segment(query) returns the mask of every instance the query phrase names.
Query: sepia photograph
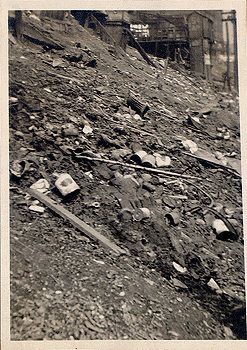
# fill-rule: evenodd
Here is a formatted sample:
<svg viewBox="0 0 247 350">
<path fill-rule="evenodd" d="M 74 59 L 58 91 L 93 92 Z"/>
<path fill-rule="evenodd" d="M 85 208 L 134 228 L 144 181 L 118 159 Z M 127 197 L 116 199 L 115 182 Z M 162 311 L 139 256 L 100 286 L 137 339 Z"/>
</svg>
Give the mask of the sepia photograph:
<svg viewBox="0 0 247 350">
<path fill-rule="evenodd" d="M 90 347 L 90 341 L 110 341 L 167 341 L 192 340 L 237 341 L 246 339 L 246 312 L 243 207 L 241 101 L 240 45 L 239 30 L 239 0 L 234 7 L 213 6 L 209 8 L 168 8 L 159 6 L 147 8 L 96 6 L 73 9 L 7 9 L 7 67 L 8 110 L 5 146 L 8 150 L 7 168 L 8 180 L 5 190 L 8 194 L 8 234 L 6 250 L 1 257 L 8 256 L 6 277 L 9 283 L 9 297 L 1 318 L 8 317 L 9 349 L 26 342 L 38 343 L 44 349 L 45 344 L 60 346 L 65 341 L 80 341 L 82 350 Z M 127 342 L 122 342 L 121 349 L 132 348 Z"/>
</svg>

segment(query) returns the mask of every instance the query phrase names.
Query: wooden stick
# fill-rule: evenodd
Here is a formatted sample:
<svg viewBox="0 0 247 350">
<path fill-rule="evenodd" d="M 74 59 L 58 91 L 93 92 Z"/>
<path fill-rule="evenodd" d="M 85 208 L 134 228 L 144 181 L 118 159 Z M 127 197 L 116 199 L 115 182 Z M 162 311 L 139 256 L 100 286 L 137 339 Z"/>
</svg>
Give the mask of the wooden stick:
<svg viewBox="0 0 247 350">
<path fill-rule="evenodd" d="M 124 32 L 128 34 L 131 40 L 135 47 L 139 52 L 144 59 L 151 65 L 156 68 L 157 68 L 157 66 L 150 58 L 145 51 L 137 41 L 134 37 L 132 33 L 126 28 L 124 28 Z"/>
<path fill-rule="evenodd" d="M 170 172 L 157 169 L 140 166 L 131 164 L 124 163 L 116 161 L 105 159 L 93 157 L 81 156 L 77 155 L 76 158 L 81 159 L 83 159 L 91 161 L 96 161 L 119 165 L 131 168 L 140 170 L 144 170 L 150 172 L 161 174 L 168 176 L 172 176 L 184 178 L 195 179 L 202 180 L 202 178 L 188 175 Z"/>
<path fill-rule="evenodd" d="M 214 201 L 212 197 L 206 192 L 203 190 L 198 186 L 194 184 L 194 183 L 187 180 L 183 180 L 196 188 L 204 194 L 210 199 L 210 203 L 207 207 L 209 208 L 213 206 L 214 205 Z"/>
<path fill-rule="evenodd" d="M 129 125 L 124 122 L 119 122 L 114 120 L 102 110 L 101 106 L 100 109 L 103 114 L 105 118 L 105 119 L 118 125 L 120 125 L 126 127 L 135 132 L 137 132 L 141 134 L 150 136 L 156 138 L 157 142 L 158 140 L 159 145 L 163 147 L 167 150 L 168 150 L 163 143 L 160 138 L 156 135 L 148 132 L 144 130 L 133 127 Z M 176 158 L 178 160 L 175 156 L 174 158 Z M 155 110 L 154 112 L 156 112 Z M 159 114 L 161 114 L 160 112 Z"/>
<path fill-rule="evenodd" d="M 106 36 L 111 40 L 115 47 L 116 51 L 116 53 L 121 53 L 123 55 L 130 65 L 133 65 L 131 61 L 124 50 L 123 49 L 116 41 L 112 36 L 107 30 L 93 14 L 91 14 L 91 19 Z"/>
<path fill-rule="evenodd" d="M 183 152 L 183 154 L 184 154 L 191 157 L 207 162 L 214 165 L 215 166 L 216 166 L 223 169 L 227 170 L 234 175 L 236 175 L 236 176 L 241 178 L 241 174 L 240 174 L 234 169 L 222 164 L 215 162 L 212 160 L 205 159 L 202 157 L 195 154 L 192 154 L 187 152 Z"/>
<path fill-rule="evenodd" d="M 70 221 L 72 224 L 74 226 L 92 239 L 97 240 L 102 244 L 109 249 L 115 252 L 114 253 L 118 255 L 122 254 L 126 254 L 126 250 L 122 249 L 102 235 L 94 229 L 78 218 L 73 214 L 57 203 L 44 194 L 34 189 L 28 188 L 27 191 L 32 196 L 37 199 L 48 207 L 66 220 Z"/>
<path fill-rule="evenodd" d="M 158 142 L 161 145 L 159 146 L 164 146 L 162 142 L 159 137 L 153 134 L 143 130 L 127 125 L 129 124 L 118 122 L 107 117 L 105 118 L 108 120 L 116 124 L 121 125 L 128 128 L 133 131 L 136 132 L 140 133 L 141 134 L 150 136 L 156 138 Z"/>
</svg>

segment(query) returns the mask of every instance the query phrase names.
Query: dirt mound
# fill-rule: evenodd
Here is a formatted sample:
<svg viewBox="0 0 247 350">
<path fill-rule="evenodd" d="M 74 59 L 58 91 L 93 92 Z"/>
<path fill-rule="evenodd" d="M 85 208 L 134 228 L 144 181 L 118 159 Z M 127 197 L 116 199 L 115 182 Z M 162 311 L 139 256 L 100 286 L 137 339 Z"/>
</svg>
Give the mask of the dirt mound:
<svg viewBox="0 0 247 350">
<path fill-rule="evenodd" d="M 240 146 L 238 100 L 234 95 L 218 91 L 203 79 L 168 66 L 166 76 L 163 69 L 150 67 L 133 48 L 127 48 L 128 56 L 114 51 L 111 45 L 105 43 L 77 23 L 72 16 L 66 21 L 25 18 L 28 25 L 22 43 L 9 42 L 10 120 L 10 175 L 11 305 L 11 340 L 67 339 L 245 339 L 245 309 L 241 177 L 238 168 L 240 161 Z M 74 226 L 59 214 L 28 194 L 26 189 L 41 179 L 45 179 L 48 189 L 44 189 L 45 196 L 53 200 L 92 228 L 92 236 L 96 231 L 127 253 L 116 257 L 114 250 L 85 236 L 79 226 Z M 65 198 L 55 183 L 58 175 L 68 173 L 81 190 Z M 149 158 L 141 158 L 140 150 L 146 154 Z M 142 106 L 148 106 L 143 114 Z"/>
</svg>

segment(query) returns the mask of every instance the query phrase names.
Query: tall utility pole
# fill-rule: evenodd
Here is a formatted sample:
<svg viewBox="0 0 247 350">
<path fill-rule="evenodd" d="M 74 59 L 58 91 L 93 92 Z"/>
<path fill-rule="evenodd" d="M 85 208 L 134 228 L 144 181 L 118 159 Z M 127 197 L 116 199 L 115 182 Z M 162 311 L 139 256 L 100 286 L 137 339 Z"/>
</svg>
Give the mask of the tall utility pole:
<svg viewBox="0 0 247 350">
<path fill-rule="evenodd" d="M 227 54 L 227 82 L 229 90 L 230 91 L 231 91 L 230 76 L 230 61 L 229 54 L 230 56 L 229 51 L 229 32 L 228 21 L 226 21 L 226 30 L 227 42 L 226 46 Z"/>
<path fill-rule="evenodd" d="M 236 16 L 236 12 L 234 9 L 232 12 L 233 33 L 234 37 L 234 86 L 237 91 L 238 89 L 238 60 L 237 43 L 237 33 Z"/>
<path fill-rule="evenodd" d="M 22 15 L 22 11 L 18 10 L 19 11 L 15 11 L 15 32 L 17 39 L 21 41 L 23 32 L 23 26 Z"/>
<path fill-rule="evenodd" d="M 228 17 L 225 19 L 223 19 L 221 20 L 226 22 L 227 47 L 227 73 L 226 71 L 227 76 L 227 80 L 229 89 L 230 89 L 229 72 L 229 66 L 230 68 L 229 61 L 229 32 L 228 23 L 230 20 L 233 24 L 233 30 L 234 50 L 234 87 L 237 91 L 238 89 L 238 62 L 237 43 L 237 35 L 236 16 L 236 12 L 237 11 L 233 10 L 230 12 L 224 12 L 223 15 L 227 15 L 228 13 Z"/>
</svg>

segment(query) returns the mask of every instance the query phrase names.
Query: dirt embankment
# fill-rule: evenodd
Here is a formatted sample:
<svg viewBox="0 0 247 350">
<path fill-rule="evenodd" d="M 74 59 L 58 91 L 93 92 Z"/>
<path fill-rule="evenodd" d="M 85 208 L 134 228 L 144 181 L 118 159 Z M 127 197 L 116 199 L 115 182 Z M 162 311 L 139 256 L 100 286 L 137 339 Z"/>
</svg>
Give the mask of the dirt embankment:
<svg viewBox="0 0 247 350">
<path fill-rule="evenodd" d="M 240 142 L 238 98 L 232 94 L 217 91 L 203 79 L 172 65 L 168 67 L 166 77 L 161 65 L 157 62 L 159 68 L 151 68 L 134 49 L 128 47 L 126 57 L 82 27 L 72 18 L 66 23 L 46 18 L 47 19 L 24 18 L 34 30 L 26 33 L 22 43 L 18 43 L 11 37 L 9 42 L 10 102 L 10 168 L 11 316 L 11 340 L 75 339 L 245 339 L 244 276 L 241 182 L 239 170 L 240 154 Z M 126 252 L 116 257 L 113 251 L 87 237 L 77 228 L 28 194 L 26 189 L 40 179 L 48 180 L 49 191 L 45 194 Z M 80 188 L 76 195 L 64 198 L 54 184 L 55 174 L 68 173 Z M 143 161 L 133 154 L 141 150 L 152 156 Z M 215 221 L 224 226 L 222 235 Z M 54 40 L 58 46 L 50 48 Z"/>
</svg>

